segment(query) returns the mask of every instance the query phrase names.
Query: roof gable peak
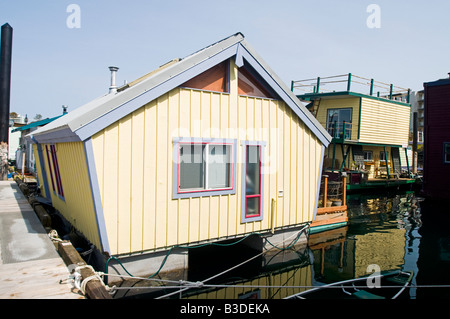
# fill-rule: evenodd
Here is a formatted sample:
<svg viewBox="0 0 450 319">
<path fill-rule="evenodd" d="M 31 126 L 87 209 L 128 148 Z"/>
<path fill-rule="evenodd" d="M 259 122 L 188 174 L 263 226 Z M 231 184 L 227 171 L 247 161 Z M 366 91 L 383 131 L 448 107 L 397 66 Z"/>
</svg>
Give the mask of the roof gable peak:
<svg viewBox="0 0 450 319">
<path fill-rule="evenodd" d="M 246 41 L 242 33 L 239 32 L 206 47 L 182 59 L 169 62 L 158 69 L 136 80 L 126 88 L 117 92 L 108 94 L 73 111 L 74 115 L 69 114 L 53 122 L 51 128 L 53 130 L 64 129 L 73 135 L 74 140 L 86 140 L 101 130 L 146 104 L 168 92 L 200 74 L 230 58 L 234 58 L 237 67 L 248 66 L 257 74 L 280 99 L 284 101 L 318 138 L 326 146 L 330 143 L 331 137 L 322 126 L 303 105 L 300 101 L 278 77 Z M 39 142 L 39 135 L 46 134 L 50 130 L 45 127 L 35 132 L 35 137 Z"/>
</svg>

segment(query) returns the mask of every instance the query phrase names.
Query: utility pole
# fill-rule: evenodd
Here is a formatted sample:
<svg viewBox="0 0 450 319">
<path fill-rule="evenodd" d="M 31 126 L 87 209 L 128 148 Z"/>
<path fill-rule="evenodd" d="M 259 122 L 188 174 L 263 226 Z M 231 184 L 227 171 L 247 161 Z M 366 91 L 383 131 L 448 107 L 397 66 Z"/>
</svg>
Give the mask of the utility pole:
<svg viewBox="0 0 450 319">
<path fill-rule="evenodd" d="M 8 156 L 9 134 L 10 95 L 11 79 L 12 44 L 12 36 L 13 28 L 7 23 L 1 27 L 1 38 L 0 61 L 0 180 L 7 180 L 8 168 Z"/>
</svg>

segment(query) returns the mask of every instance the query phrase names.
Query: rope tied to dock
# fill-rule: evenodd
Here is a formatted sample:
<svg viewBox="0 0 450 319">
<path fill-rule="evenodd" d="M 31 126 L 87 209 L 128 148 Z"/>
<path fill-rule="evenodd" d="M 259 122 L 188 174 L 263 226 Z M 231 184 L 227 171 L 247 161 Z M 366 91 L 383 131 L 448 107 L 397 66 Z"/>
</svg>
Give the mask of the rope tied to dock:
<svg viewBox="0 0 450 319">
<path fill-rule="evenodd" d="M 112 256 L 109 258 L 106 264 L 104 273 L 99 273 L 106 279 L 103 283 L 109 294 L 113 294 L 118 290 L 145 289 L 159 289 L 163 287 L 166 289 L 174 288 L 180 290 L 155 298 L 160 299 L 191 289 L 209 287 L 215 287 L 218 285 L 209 285 L 205 283 L 211 280 L 239 267 L 264 254 L 273 249 L 277 249 L 283 251 L 293 249 L 303 235 L 309 236 L 310 223 L 305 223 L 303 227 L 294 232 L 291 236 L 283 239 L 280 244 L 275 244 L 270 241 L 267 236 L 257 232 L 253 232 L 232 243 L 208 243 L 195 246 L 174 246 L 169 249 L 164 259 L 156 273 L 147 277 L 141 277 L 133 276 L 116 257 Z M 159 274 L 172 250 L 177 247 L 189 249 L 203 247 L 208 245 L 221 246 L 231 246 L 239 243 L 252 235 L 260 235 L 266 243 L 272 246 L 258 254 L 230 268 L 202 281 L 193 282 L 181 280 L 176 281 L 152 278 Z M 170 286 L 163 285 L 140 287 L 126 287 L 108 286 L 108 277 L 111 276 L 142 280 L 168 283 L 174 285 Z M 107 271 L 109 262 L 114 258 L 128 275 L 120 274 L 109 274 Z"/>
<path fill-rule="evenodd" d="M 146 278 L 147 280 L 156 276 L 160 273 L 173 249 L 178 248 L 192 249 L 199 248 L 211 245 L 212 246 L 217 246 L 221 247 L 232 246 L 240 243 L 250 236 L 255 235 L 260 235 L 264 240 L 267 243 L 272 247 L 267 250 L 273 249 L 277 249 L 282 251 L 291 249 L 295 244 L 299 241 L 302 234 L 309 235 L 310 223 L 311 222 L 307 222 L 298 232 L 293 241 L 288 245 L 284 247 L 280 247 L 270 242 L 266 235 L 258 232 L 252 232 L 248 234 L 234 242 L 230 243 L 217 243 L 215 242 L 202 244 L 191 246 L 177 245 L 173 246 L 168 250 L 166 255 L 159 268 L 156 272 Z M 105 274 L 105 284 L 108 285 L 108 278 L 110 275 L 115 276 L 108 273 L 108 266 L 111 260 L 117 261 L 124 271 L 131 277 L 135 278 L 125 267 L 117 257 L 112 256 L 106 261 L 104 276 Z M 282 242 L 283 246 L 287 240 L 294 236 L 290 236 L 290 237 Z M 127 276 L 119 276 L 124 278 Z"/>
<path fill-rule="evenodd" d="M 182 293 L 182 292 L 192 288 L 200 288 L 210 286 L 206 282 L 218 277 L 249 262 L 254 259 L 264 254 L 273 249 L 278 249 L 282 251 L 290 249 L 296 244 L 303 233 L 307 230 L 309 230 L 310 224 L 308 223 L 303 226 L 300 230 L 282 241 L 283 244 L 292 239 L 291 243 L 286 247 L 279 247 L 273 244 L 266 238 L 266 241 L 271 244 L 272 247 L 242 262 L 219 273 L 201 281 L 197 281 L 196 283 L 192 283 L 184 288 L 180 287 L 179 291 L 172 292 L 156 298 L 157 299 L 161 299 L 166 298 L 175 294 Z M 217 286 L 216 284 L 212 286 Z M 293 236 L 294 238 L 292 241 Z"/>
<path fill-rule="evenodd" d="M 48 234 L 49 238 L 52 240 L 60 242 L 64 241 L 59 237 L 59 236 L 56 230 L 54 229 L 52 229 Z"/>
<path fill-rule="evenodd" d="M 69 276 L 66 280 L 59 280 L 61 285 L 64 281 L 68 281 L 84 295 L 86 295 L 86 287 L 89 281 L 96 279 L 102 284 L 109 293 L 113 292 L 115 287 L 110 287 L 106 285 L 103 280 L 104 273 L 95 271 L 91 265 L 85 265 L 77 266 Z M 82 269 L 90 269 L 92 272 L 94 274 L 83 279 L 81 272 Z"/>
<path fill-rule="evenodd" d="M 80 288 L 79 288 L 84 295 L 86 295 L 86 286 L 89 281 L 94 279 L 98 279 L 106 289 L 108 292 L 111 288 L 105 285 L 102 278 L 101 277 L 101 273 L 95 272 L 95 274 L 84 279 L 83 280 L 80 285 Z"/>
</svg>

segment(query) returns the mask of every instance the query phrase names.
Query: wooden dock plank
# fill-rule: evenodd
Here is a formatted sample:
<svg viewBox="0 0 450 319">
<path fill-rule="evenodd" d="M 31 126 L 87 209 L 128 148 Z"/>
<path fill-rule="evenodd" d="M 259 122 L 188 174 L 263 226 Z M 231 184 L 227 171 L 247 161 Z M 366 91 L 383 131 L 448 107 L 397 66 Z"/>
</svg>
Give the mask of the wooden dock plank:
<svg viewBox="0 0 450 319">
<path fill-rule="evenodd" d="M 85 299 L 85 297 L 69 284 L 65 280 L 62 284 L 59 280 L 64 280 L 68 278 L 69 272 L 61 258 L 55 258 L 51 259 L 36 260 L 18 263 L 4 264 L 0 265 L 0 299 L 46 299 L 50 298 L 59 299 Z"/>
<path fill-rule="evenodd" d="M 58 254 L 40 221 L 27 199 L 14 181 L 0 181 L 0 299 L 85 299 L 72 284 L 66 281 L 70 273 L 62 258 Z M 60 283 L 61 279 L 65 282 Z"/>
</svg>

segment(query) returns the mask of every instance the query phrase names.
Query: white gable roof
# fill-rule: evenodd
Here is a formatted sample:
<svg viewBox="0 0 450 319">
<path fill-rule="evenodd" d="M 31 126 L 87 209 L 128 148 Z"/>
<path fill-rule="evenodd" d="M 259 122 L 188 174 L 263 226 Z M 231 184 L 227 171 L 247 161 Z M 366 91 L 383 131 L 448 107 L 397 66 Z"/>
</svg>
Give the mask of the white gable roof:
<svg viewBox="0 0 450 319">
<path fill-rule="evenodd" d="M 331 142 L 331 136 L 298 99 L 248 44 L 241 33 L 237 33 L 192 54 L 158 71 L 153 73 L 126 89 L 100 97 L 70 112 L 66 115 L 33 132 L 34 139 L 39 143 L 51 143 L 73 141 L 83 141 L 88 139 L 96 133 L 146 104 L 223 61 L 233 57 L 238 67 L 248 63 L 266 82 L 271 88 L 297 115 L 326 147 Z"/>
</svg>

